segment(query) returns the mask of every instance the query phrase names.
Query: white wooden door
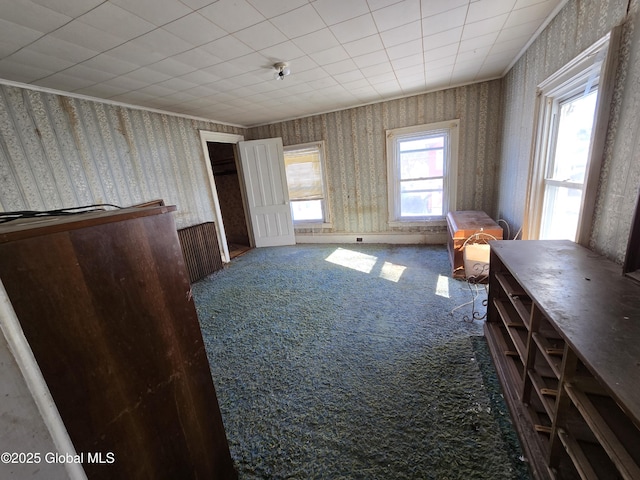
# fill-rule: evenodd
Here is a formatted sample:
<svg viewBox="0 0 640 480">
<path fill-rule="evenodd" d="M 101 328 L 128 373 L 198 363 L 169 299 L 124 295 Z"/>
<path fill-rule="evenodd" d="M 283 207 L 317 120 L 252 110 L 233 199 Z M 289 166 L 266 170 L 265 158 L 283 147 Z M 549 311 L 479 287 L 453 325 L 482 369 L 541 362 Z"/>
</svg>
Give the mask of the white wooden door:
<svg viewBox="0 0 640 480">
<path fill-rule="evenodd" d="M 248 213 L 250 217 L 253 234 L 256 247 L 287 245 L 295 245 L 295 237 L 289 201 L 283 153 L 283 146 L 281 138 L 268 139 L 240 142 L 238 144 L 240 155 L 242 174 L 246 188 Z"/>
</svg>

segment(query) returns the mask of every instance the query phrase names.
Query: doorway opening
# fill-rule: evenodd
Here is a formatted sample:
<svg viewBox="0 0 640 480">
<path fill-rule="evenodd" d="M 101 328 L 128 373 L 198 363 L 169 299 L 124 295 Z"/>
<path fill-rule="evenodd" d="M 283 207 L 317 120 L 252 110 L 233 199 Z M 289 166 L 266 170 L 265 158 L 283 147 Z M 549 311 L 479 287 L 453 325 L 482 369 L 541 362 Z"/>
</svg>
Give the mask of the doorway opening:
<svg viewBox="0 0 640 480">
<path fill-rule="evenodd" d="M 230 260 L 252 249 L 246 220 L 246 214 L 244 206 L 237 166 L 236 145 L 232 143 L 227 143 L 208 141 L 206 143 L 218 198 Z"/>
</svg>

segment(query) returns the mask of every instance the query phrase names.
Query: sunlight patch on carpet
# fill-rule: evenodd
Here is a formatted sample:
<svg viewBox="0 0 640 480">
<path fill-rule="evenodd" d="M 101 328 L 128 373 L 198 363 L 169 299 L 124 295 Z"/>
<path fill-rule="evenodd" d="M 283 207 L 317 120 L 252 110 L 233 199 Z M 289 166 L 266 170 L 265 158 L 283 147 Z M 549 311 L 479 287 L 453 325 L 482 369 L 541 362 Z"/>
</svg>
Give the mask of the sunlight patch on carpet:
<svg viewBox="0 0 640 480">
<path fill-rule="evenodd" d="M 439 274 L 436 286 L 435 295 L 446 298 L 450 298 L 449 289 L 449 277 L 444 276 Z"/>
<path fill-rule="evenodd" d="M 365 254 L 348 249 L 338 248 L 325 259 L 326 261 L 358 271 L 369 274 L 377 262 L 377 257 L 375 256 Z"/>
<path fill-rule="evenodd" d="M 397 265 L 390 262 L 385 261 L 382 267 L 381 272 L 379 276 L 384 279 L 392 281 L 397 283 L 400 279 L 407 267 L 401 265 Z"/>
</svg>

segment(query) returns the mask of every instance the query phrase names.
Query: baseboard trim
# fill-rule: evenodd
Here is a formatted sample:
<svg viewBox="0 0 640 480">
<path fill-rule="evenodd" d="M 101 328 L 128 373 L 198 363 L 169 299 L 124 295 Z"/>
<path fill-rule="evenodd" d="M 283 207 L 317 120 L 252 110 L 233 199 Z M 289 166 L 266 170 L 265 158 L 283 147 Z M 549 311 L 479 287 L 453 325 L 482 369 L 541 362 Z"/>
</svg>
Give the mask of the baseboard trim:
<svg viewBox="0 0 640 480">
<path fill-rule="evenodd" d="M 413 233 L 392 233 L 355 233 L 343 234 L 327 233 L 295 234 L 296 243 L 303 244 L 316 244 L 327 243 L 350 244 L 364 243 L 371 244 L 446 244 L 447 240 L 447 232 Z"/>
</svg>

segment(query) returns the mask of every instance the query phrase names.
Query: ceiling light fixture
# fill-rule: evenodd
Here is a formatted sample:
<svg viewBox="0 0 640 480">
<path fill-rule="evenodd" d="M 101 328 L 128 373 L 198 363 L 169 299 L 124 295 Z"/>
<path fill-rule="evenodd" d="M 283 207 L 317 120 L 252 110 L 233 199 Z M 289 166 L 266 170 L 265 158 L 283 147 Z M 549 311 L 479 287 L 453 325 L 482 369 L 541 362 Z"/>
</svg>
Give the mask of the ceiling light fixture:
<svg viewBox="0 0 640 480">
<path fill-rule="evenodd" d="M 285 62 L 278 62 L 273 65 L 273 66 L 276 71 L 276 73 L 274 73 L 274 78 L 278 80 L 282 80 L 291 73 L 290 68 L 289 68 L 287 63 Z"/>
</svg>

